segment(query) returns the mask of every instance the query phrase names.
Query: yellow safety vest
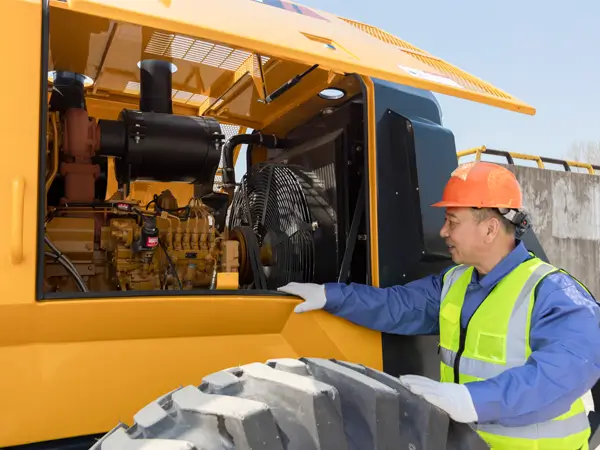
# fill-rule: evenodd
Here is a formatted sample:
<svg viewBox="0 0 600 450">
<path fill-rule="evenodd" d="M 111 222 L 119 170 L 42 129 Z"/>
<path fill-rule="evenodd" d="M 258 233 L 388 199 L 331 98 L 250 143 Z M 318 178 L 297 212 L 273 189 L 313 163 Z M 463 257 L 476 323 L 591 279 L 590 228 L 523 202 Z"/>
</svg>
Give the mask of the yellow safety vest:
<svg viewBox="0 0 600 450">
<path fill-rule="evenodd" d="M 499 282 L 471 318 L 466 330 L 461 329 L 461 312 L 467 288 L 472 279 L 473 267 L 462 265 L 453 267 L 444 276 L 439 318 L 440 330 L 441 381 L 464 383 L 491 378 L 510 368 L 524 365 L 531 353 L 529 338 L 531 317 L 537 284 L 547 275 L 558 270 L 535 256 L 518 266 Z M 588 449 L 588 440 L 591 432 L 583 402 L 580 397 L 571 406 L 569 411 L 551 420 L 530 426 L 508 427 L 497 424 L 472 424 L 476 430 L 492 449 L 505 450 L 563 450 Z"/>
</svg>

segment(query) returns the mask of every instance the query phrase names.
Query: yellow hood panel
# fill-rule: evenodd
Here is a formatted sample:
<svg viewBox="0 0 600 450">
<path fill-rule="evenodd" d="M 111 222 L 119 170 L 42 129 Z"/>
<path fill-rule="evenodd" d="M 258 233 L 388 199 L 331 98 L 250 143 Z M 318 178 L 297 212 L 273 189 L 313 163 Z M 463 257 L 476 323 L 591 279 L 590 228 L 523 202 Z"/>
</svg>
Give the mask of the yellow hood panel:
<svg viewBox="0 0 600 450">
<path fill-rule="evenodd" d="M 309 65 L 316 64 L 333 71 L 361 74 L 432 91 L 530 115 L 536 114 L 533 107 L 456 67 L 377 28 L 284 0 L 67 0 L 67 8 L 75 11 L 217 41 L 227 44 L 246 48 L 271 57 L 289 59 Z"/>
</svg>

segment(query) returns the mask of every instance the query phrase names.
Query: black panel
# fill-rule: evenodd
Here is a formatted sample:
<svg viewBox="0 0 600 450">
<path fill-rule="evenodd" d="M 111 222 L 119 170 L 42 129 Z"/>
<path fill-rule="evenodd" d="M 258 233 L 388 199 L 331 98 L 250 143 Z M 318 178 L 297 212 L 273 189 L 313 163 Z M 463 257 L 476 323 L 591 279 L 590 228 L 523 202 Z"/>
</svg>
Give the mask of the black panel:
<svg viewBox="0 0 600 450">
<path fill-rule="evenodd" d="M 412 142 L 411 123 L 401 116 L 388 109 L 377 125 L 377 170 L 379 226 L 378 233 L 379 245 L 380 283 L 382 287 L 402 283 L 406 278 L 406 272 L 421 256 L 424 250 L 420 208 L 416 165 Z"/>
<path fill-rule="evenodd" d="M 377 157 L 378 210 L 379 220 L 378 234 L 380 287 L 386 287 L 402 284 L 432 273 L 438 273 L 452 262 L 439 232 L 444 222 L 444 210 L 429 206 L 440 199 L 445 185 L 451 173 L 458 165 L 453 134 L 441 126 L 439 110 L 432 95 L 424 91 L 384 82 L 376 81 Z M 411 373 L 424 375 L 439 380 L 439 358 L 437 352 L 438 336 L 401 336 L 382 333 L 384 371 L 394 376 Z"/>
<path fill-rule="evenodd" d="M 376 83 L 377 145 L 377 170 L 379 226 L 378 233 L 379 245 L 380 285 L 384 287 L 404 283 L 409 279 L 430 273 L 428 264 L 441 260 L 449 262 L 451 258 L 439 233 L 444 221 L 444 209 L 429 206 L 441 198 L 444 187 L 451 173 L 458 165 L 453 134 L 439 124 L 440 118 L 433 114 L 435 103 L 421 92 L 399 90 L 406 88 L 385 83 Z M 420 262 L 422 267 L 418 274 L 414 269 Z"/>
</svg>

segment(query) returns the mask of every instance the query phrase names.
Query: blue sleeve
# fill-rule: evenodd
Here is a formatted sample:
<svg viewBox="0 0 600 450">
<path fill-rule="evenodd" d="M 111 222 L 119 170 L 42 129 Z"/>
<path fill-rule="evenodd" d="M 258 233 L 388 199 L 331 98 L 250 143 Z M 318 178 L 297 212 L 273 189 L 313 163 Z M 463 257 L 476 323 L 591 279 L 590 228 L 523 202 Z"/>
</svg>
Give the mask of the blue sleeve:
<svg viewBox="0 0 600 450">
<path fill-rule="evenodd" d="M 480 422 L 496 422 L 505 426 L 520 426 L 538 423 L 551 419 L 568 411 L 572 403 L 592 387 L 600 377 L 600 307 L 571 277 L 561 273 L 554 273 L 541 283 L 532 315 L 530 343 L 533 352 L 525 365 L 507 370 L 498 376 L 484 381 L 466 384 L 472 396 Z"/>
<path fill-rule="evenodd" d="M 425 334 L 439 334 L 439 310 L 441 294 L 443 273 L 438 275 L 430 275 L 406 284 L 385 288 L 378 288 L 366 285 L 354 284 L 329 283 L 325 284 L 326 300 L 325 310 L 359 325 L 378 331 L 404 335 Z"/>
</svg>

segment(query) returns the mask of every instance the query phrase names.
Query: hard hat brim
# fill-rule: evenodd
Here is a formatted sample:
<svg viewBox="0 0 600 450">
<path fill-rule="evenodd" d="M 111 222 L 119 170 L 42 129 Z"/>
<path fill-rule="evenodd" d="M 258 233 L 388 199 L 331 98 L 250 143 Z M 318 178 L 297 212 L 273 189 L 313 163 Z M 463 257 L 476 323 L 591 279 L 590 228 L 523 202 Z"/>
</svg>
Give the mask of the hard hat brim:
<svg viewBox="0 0 600 450">
<path fill-rule="evenodd" d="M 440 201 L 430 205 L 433 207 L 465 207 L 467 208 L 472 207 L 476 207 L 473 205 L 467 205 L 459 202 L 449 201 Z"/>
<path fill-rule="evenodd" d="M 479 204 L 479 205 L 468 203 L 464 203 L 453 201 L 440 201 L 430 205 L 433 207 L 445 207 L 468 208 L 503 208 L 519 210 L 523 206 L 519 203 L 505 204 L 500 204 L 496 203 L 488 205 L 486 204 Z"/>
</svg>

